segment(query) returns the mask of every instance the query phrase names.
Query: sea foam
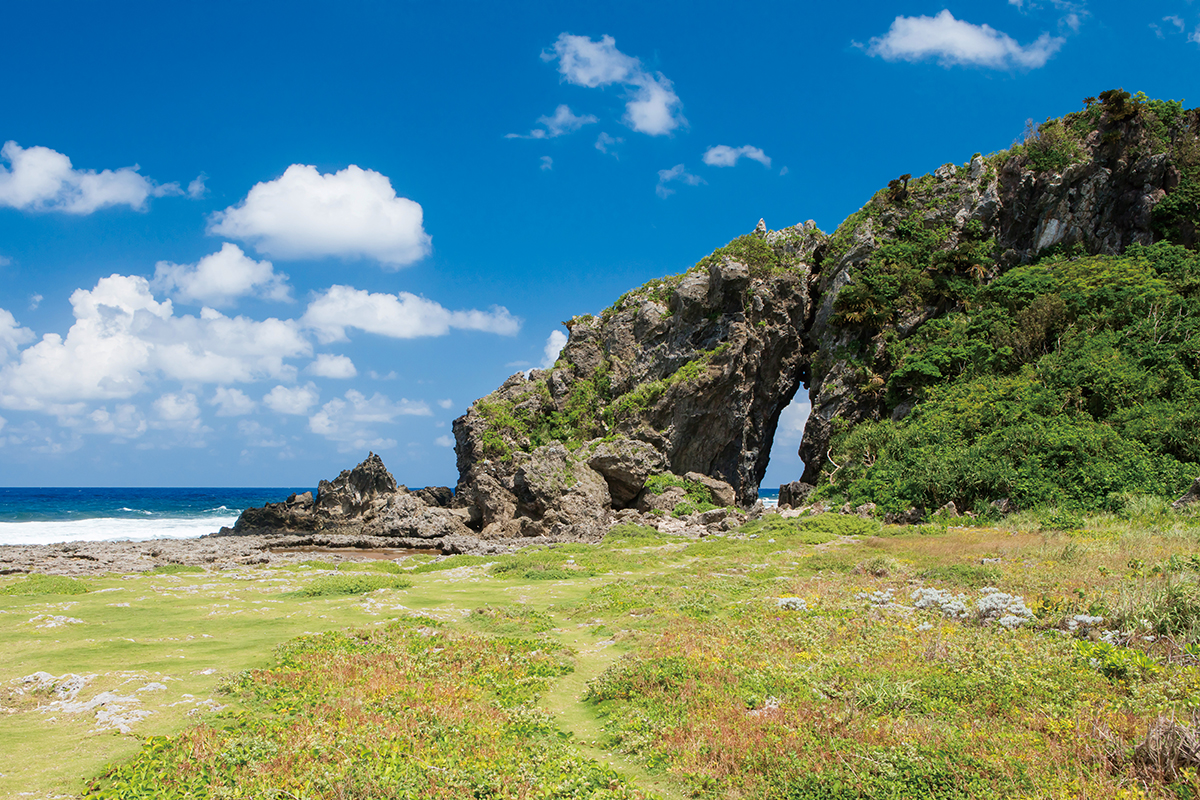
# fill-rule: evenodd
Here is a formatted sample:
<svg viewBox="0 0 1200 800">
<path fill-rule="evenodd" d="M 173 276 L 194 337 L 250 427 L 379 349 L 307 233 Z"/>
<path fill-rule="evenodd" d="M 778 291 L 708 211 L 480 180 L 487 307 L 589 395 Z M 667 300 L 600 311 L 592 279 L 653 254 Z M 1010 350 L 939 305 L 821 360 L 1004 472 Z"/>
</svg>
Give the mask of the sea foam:
<svg viewBox="0 0 1200 800">
<path fill-rule="evenodd" d="M 182 539 L 195 538 L 216 532 L 223 526 L 232 526 L 238 517 L 235 513 L 225 516 L 211 516 L 184 518 L 138 519 L 104 517 L 78 520 L 57 520 L 14 522 L 0 522 L 0 545 L 33 545 L 80 541 L 143 541 L 155 539 Z"/>
</svg>

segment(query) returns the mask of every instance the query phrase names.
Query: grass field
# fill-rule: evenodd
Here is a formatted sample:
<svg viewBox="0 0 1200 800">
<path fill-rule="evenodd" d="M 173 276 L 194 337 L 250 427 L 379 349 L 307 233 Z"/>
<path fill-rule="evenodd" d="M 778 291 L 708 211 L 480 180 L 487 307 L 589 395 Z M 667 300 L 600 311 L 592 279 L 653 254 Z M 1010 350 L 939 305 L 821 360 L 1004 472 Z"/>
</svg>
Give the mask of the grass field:
<svg viewBox="0 0 1200 800">
<path fill-rule="evenodd" d="M 390 562 L 108 576 L 83 581 L 0 579 L 0 797 L 382 797 L 605 798 L 1196 797 L 1200 734 L 1191 724 L 1200 696 L 1200 521 L 1147 502 L 1136 516 L 1073 519 L 1071 531 L 1055 530 L 1053 515 L 1020 515 L 991 528 L 963 519 L 915 528 L 894 528 L 832 515 L 794 521 L 771 516 L 735 536 L 683 541 L 640 528 L 618 528 L 600 545 L 567 545 L 498 557 Z"/>
</svg>

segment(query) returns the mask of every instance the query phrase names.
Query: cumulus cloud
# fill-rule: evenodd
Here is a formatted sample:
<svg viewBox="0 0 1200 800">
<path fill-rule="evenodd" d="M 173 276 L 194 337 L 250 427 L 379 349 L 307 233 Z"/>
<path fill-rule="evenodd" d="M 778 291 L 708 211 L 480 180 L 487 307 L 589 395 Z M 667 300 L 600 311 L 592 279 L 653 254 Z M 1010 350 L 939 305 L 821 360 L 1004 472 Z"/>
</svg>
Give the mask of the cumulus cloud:
<svg viewBox="0 0 1200 800">
<path fill-rule="evenodd" d="M 127 403 L 117 403 L 111 413 L 106 405 L 85 413 L 76 414 L 59 414 L 60 424 L 79 433 L 112 436 L 119 441 L 139 438 L 148 430 L 149 426 L 144 415 L 135 405 Z"/>
<path fill-rule="evenodd" d="M 559 71 L 567 82 L 590 88 L 598 88 L 614 84 L 623 85 L 627 90 L 625 122 L 633 130 L 653 136 L 666 134 L 687 123 L 682 114 L 682 102 L 675 92 L 671 81 L 660 72 L 652 74 L 644 68 L 639 59 L 620 52 L 616 47 L 613 37 L 605 35 L 595 42 L 589 37 L 561 33 L 551 49 L 541 54 L 544 61 L 558 61 Z"/>
<path fill-rule="evenodd" d="M 443 399 L 437 401 L 437 405 L 443 409 L 447 410 L 453 407 L 453 399 Z"/>
<path fill-rule="evenodd" d="M 488 311 L 471 310 L 451 311 L 433 301 L 405 292 L 395 295 L 358 290 L 348 286 L 334 285 L 311 302 L 301 320 L 302 324 L 315 332 L 319 340 L 325 343 L 346 340 L 346 328 L 353 328 L 393 338 L 410 338 L 445 335 L 450 329 L 475 330 L 511 336 L 519 330 L 521 321 L 502 307 L 494 306 Z"/>
<path fill-rule="evenodd" d="M 438 436 L 434 441 L 435 444 L 442 447 L 451 448 L 455 447 L 455 441 L 451 436 L 447 435 Z"/>
<path fill-rule="evenodd" d="M 307 414 L 309 409 L 319 401 L 319 392 L 314 383 L 310 382 L 302 386 L 286 387 L 282 385 L 277 385 L 266 395 L 262 398 L 264 405 L 279 414 L 300 415 Z"/>
<path fill-rule="evenodd" d="M 960 65 L 1002 69 L 1033 69 L 1042 67 L 1065 43 L 1065 39 L 1044 33 L 1033 43 L 1023 46 L 1009 36 L 985 24 L 976 25 L 954 18 L 949 10 L 943 10 L 935 16 L 904 17 L 898 16 L 884 36 L 872 38 L 867 49 L 868 54 L 890 61 L 919 61 L 934 58 L 944 67 Z"/>
<path fill-rule="evenodd" d="M 312 432 L 338 443 L 340 451 L 371 449 L 379 450 L 394 447 L 396 443 L 395 439 L 385 438 L 376 431 L 376 425 L 393 423 L 397 417 L 408 415 L 429 416 L 433 413 L 425 403 L 406 400 L 394 401 L 378 392 L 369 398 L 356 390 L 345 392 L 344 399 L 336 398 L 326 403 L 309 420 L 309 427 Z"/>
<path fill-rule="evenodd" d="M 541 366 L 545 369 L 551 368 L 557 360 L 563 348 L 567 342 L 568 338 L 564 333 L 558 330 L 553 330 L 547 338 L 544 348 L 544 357 Z"/>
<path fill-rule="evenodd" d="M 178 301 L 222 307 L 234 304 L 241 297 L 254 296 L 277 301 L 289 301 L 291 297 L 286 274 L 276 273 L 270 261 L 257 261 L 249 257 L 236 244 L 224 243 L 220 251 L 201 258 L 196 264 L 181 265 L 166 261 L 157 262 L 152 288 L 159 292 L 170 293 Z"/>
<path fill-rule="evenodd" d="M 35 338 L 34 332 L 27 328 L 21 327 L 12 313 L 0 307 L 0 364 L 4 363 L 12 355 L 16 353 L 21 346 L 30 342 Z"/>
<path fill-rule="evenodd" d="M 542 170 L 551 170 L 553 166 L 553 161 L 552 157 L 548 156 L 542 156 L 540 159 L 541 163 L 540 168 Z"/>
<path fill-rule="evenodd" d="M 226 387 L 218 387 L 208 404 L 217 406 L 216 415 L 220 417 L 239 416 L 251 413 L 256 409 L 257 403 L 239 389 Z"/>
<path fill-rule="evenodd" d="M 767 167 L 771 167 L 771 159 L 759 148 L 748 145 L 735 148 L 725 145 L 717 145 L 707 149 L 702 157 L 704 163 L 709 166 L 726 167 L 735 166 L 739 159 L 743 157 L 756 161 Z"/>
<path fill-rule="evenodd" d="M 667 186 L 669 183 L 677 181 L 690 186 L 700 185 L 706 183 L 701 177 L 687 172 L 683 164 L 678 164 L 670 169 L 658 170 L 658 183 L 656 187 L 656 194 L 661 198 L 665 198 L 675 193 L 674 189 Z"/>
<path fill-rule="evenodd" d="M 165 393 L 152 403 L 153 407 L 160 420 L 171 423 L 186 422 L 199 417 L 200 411 L 196 396 L 191 393 Z"/>
<path fill-rule="evenodd" d="M 335 355 L 322 353 L 317 356 L 307 369 L 311 374 L 332 379 L 348 379 L 357 376 L 357 371 L 351 359 L 343 355 Z"/>
<path fill-rule="evenodd" d="M 544 139 L 553 138 L 576 131 L 585 125 L 597 123 L 598 119 L 592 115 L 575 115 L 566 104 L 560 104 L 556 109 L 553 116 L 542 116 L 537 119 L 537 124 L 545 127 L 532 129 L 529 134 L 507 134 L 505 138 Z"/>
<path fill-rule="evenodd" d="M 198 316 L 175 316 L 171 300 L 156 301 L 145 278 L 115 274 L 98 281 L 92 290 L 77 289 L 70 297 L 75 321 L 65 337 L 52 332 L 23 350 L 0 369 L 0 407 L 30 410 L 49 410 L 56 404 L 92 400 L 125 399 L 143 390 L 157 374 L 184 382 L 229 384 L 271 378 L 290 379 L 296 372 L 284 359 L 311 355 L 312 344 L 301 334 L 299 323 L 270 318 L 259 322 L 243 317 L 229 318 L 207 307 Z M 15 334 L 21 344 L 29 335 Z M 0 317 L 0 331 L 4 331 L 6 319 Z"/>
<path fill-rule="evenodd" d="M 22 149 L 15 141 L 7 141 L 0 150 L 0 158 L 11 163 L 9 168 L 0 163 L 0 205 L 28 211 L 55 211 L 74 214 L 89 214 L 104 207 L 125 205 L 135 210 L 145 210 L 147 198 L 183 194 L 177 182 L 161 185 L 139 174 L 137 165 L 99 172 L 75 169 L 66 155 L 45 147 L 37 146 Z"/>
<path fill-rule="evenodd" d="M 336 173 L 320 174 L 314 166 L 293 164 L 276 180 L 256 184 L 241 203 L 211 216 L 208 232 L 250 243 L 259 251 L 284 260 L 333 256 L 350 259 L 363 257 L 375 259 L 390 268 L 398 268 L 423 258 L 431 251 L 431 238 L 423 228 L 423 209 L 415 201 L 397 196 L 387 176 L 352 165 Z"/>
<path fill-rule="evenodd" d="M 286 447 L 287 441 L 282 437 L 274 437 L 272 429 L 252 420 L 240 420 L 237 427 L 238 432 L 245 444 L 254 447 L 275 448 Z"/>
<path fill-rule="evenodd" d="M 610 154 L 616 157 L 619 155 L 615 152 L 610 152 L 609 148 L 624 142 L 624 139 L 619 137 L 613 137 L 602 131 L 598 137 L 594 145 L 596 149 L 605 154 Z"/>
</svg>

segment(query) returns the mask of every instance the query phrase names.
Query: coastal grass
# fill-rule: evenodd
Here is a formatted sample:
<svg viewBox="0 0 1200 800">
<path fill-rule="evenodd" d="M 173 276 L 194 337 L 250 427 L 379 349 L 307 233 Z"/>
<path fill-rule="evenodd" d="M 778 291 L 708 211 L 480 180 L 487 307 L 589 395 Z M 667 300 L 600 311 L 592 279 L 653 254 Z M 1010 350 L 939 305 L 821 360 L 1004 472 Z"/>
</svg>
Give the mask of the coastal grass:
<svg viewBox="0 0 1200 800">
<path fill-rule="evenodd" d="M 202 784 L 222 797 L 746 797 L 783 798 L 1006 797 L 1197 797 L 1196 766 L 1170 747 L 1173 723 L 1187 735 L 1200 702 L 1200 536 L 1191 517 L 1151 509 L 1154 517 L 1087 516 L 1068 530 L 1053 530 L 1023 514 L 992 525 L 954 519 L 915 528 L 887 528 L 840 514 L 794 519 L 772 516 L 739 532 L 694 541 L 635 527 L 618 528 L 601 543 L 532 548 L 508 555 L 396 561 L 397 573 L 314 564 L 193 574 L 112 576 L 92 579 L 84 596 L 0 596 L 1 753 L 64 753 L 51 759 L 5 759 L 0 795 L 92 792 L 95 797 L 186 796 Z M 132 708 L 154 711 L 123 734 L 102 730 L 96 710 L 66 712 L 50 690 L 19 692 L 22 677 L 39 671 L 95 675 L 76 699 L 89 702 L 104 691 L 140 699 Z M 302 596 L 300 590 L 329 578 L 401 578 L 411 586 L 352 595 Z M 1007 628 L 978 608 L 995 591 L 1019 598 L 1030 614 Z M 918 588 L 964 603 L 962 616 L 918 605 Z M 57 616 L 82 620 L 41 629 Z"/>
</svg>

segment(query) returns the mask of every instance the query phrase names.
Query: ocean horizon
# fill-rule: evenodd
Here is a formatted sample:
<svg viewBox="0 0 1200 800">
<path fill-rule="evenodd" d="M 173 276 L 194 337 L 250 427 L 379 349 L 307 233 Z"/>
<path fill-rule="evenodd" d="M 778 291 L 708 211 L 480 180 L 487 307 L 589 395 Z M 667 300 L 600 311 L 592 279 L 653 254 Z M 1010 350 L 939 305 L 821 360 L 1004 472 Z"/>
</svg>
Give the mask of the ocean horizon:
<svg viewBox="0 0 1200 800">
<path fill-rule="evenodd" d="M 285 500 L 292 493 L 315 491 L 315 487 L 42 487 L 31 488 L 0 488 L 0 545 L 34 545 L 94 541 L 137 541 L 199 538 L 233 525 L 243 509 Z M 778 489 L 760 489 L 759 496 L 767 507 L 777 504 Z"/>
</svg>

